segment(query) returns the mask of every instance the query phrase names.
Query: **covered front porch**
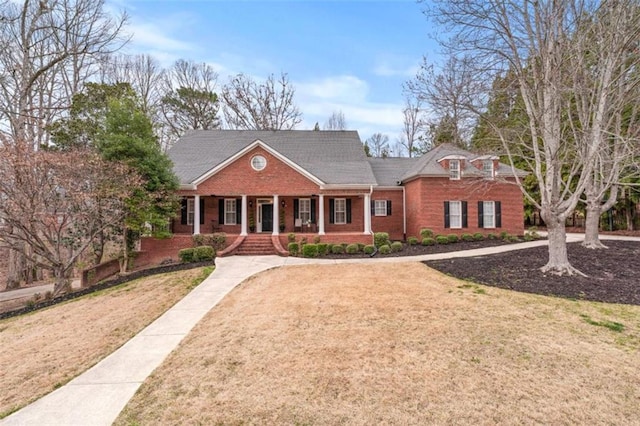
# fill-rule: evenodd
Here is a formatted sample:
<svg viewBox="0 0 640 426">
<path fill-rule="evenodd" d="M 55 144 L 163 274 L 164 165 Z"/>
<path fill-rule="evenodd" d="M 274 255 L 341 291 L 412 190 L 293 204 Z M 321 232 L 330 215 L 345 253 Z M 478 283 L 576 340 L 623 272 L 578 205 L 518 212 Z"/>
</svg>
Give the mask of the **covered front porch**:
<svg viewBox="0 0 640 426">
<path fill-rule="evenodd" d="M 239 196 L 233 195 L 184 195 L 182 199 L 180 215 L 172 221 L 171 230 L 174 234 L 202 234 L 215 233 L 236 234 L 240 236 L 246 236 L 253 233 L 277 236 L 281 234 L 298 233 L 319 236 L 336 233 L 371 235 L 371 222 L 370 193 L 343 193 L 337 194 L 310 194 L 295 196 L 274 194 L 269 196 L 244 194 Z"/>
</svg>

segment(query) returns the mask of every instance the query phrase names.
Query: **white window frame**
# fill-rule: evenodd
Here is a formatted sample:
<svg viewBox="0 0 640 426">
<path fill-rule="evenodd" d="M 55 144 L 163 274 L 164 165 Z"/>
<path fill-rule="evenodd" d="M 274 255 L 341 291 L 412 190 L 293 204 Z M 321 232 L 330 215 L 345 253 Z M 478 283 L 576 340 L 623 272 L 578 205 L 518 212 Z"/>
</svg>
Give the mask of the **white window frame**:
<svg viewBox="0 0 640 426">
<path fill-rule="evenodd" d="M 346 199 L 344 198 L 335 198 L 334 201 L 334 223 L 341 225 L 346 224 L 347 220 L 347 216 Z"/>
<path fill-rule="evenodd" d="M 374 200 L 374 216 L 387 216 L 387 200 Z"/>
<path fill-rule="evenodd" d="M 311 222 L 311 199 L 306 198 L 302 198 L 298 200 L 298 219 L 300 219 L 302 224 L 306 224 Z"/>
<path fill-rule="evenodd" d="M 493 179 L 494 177 L 494 165 L 493 160 L 483 160 L 482 163 L 482 169 L 484 177 L 488 179 Z"/>
<path fill-rule="evenodd" d="M 193 198 L 187 198 L 187 225 L 193 225 L 194 223 L 195 211 L 195 199 Z"/>
<path fill-rule="evenodd" d="M 488 228 L 492 229 L 495 228 L 495 201 L 483 201 L 483 228 Z M 489 209 L 491 213 L 487 213 Z"/>
<path fill-rule="evenodd" d="M 236 225 L 237 223 L 236 199 L 224 199 L 224 225 Z"/>
<path fill-rule="evenodd" d="M 461 164 L 460 160 L 455 159 L 451 159 L 450 161 L 449 159 L 449 166 L 450 180 L 458 180 L 460 179 L 461 171 L 460 173 Z"/>
<path fill-rule="evenodd" d="M 462 229 L 462 201 L 449 201 L 449 227 L 453 229 Z M 455 210 L 454 206 L 457 206 L 457 211 L 455 215 L 453 210 Z"/>
<path fill-rule="evenodd" d="M 251 167 L 256 171 L 261 171 L 265 169 L 267 165 L 267 161 L 265 157 L 259 154 L 254 156 L 251 159 Z"/>
</svg>

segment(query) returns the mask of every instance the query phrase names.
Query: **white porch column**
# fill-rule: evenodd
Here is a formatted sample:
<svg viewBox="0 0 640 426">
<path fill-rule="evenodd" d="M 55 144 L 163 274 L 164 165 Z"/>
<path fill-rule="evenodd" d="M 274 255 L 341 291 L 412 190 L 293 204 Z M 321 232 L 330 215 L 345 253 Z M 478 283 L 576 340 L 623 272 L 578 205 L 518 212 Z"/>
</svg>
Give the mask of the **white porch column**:
<svg viewBox="0 0 640 426">
<path fill-rule="evenodd" d="M 319 208 L 318 217 L 319 235 L 325 235 L 324 220 L 324 196 L 323 194 L 319 194 Z"/>
<path fill-rule="evenodd" d="M 279 198 L 277 194 L 273 196 L 274 207 L 273 210 L 273 230 L 272 235 L 279 235 L 279 208 L 280 210 Z"/>
<path fill-rule="evenodd" d="M 364 234 L 368 234 L 367 235 L 371 234 L 371 205 L 370 194 L 365 194 L 364 197 Z"/>
<path fill-rule="evenodd" d="M 247 195 L 242 195 L 241 217 L 241 236 L 245 236 L 248 235 L 247 230 Z"/>
<path fill-rule="evenodd" d="M 200 234 L 200 197 L 199 195 L 195 195 L 194 200 L 194 215 L 193 234 L 196 235 Z"/>
</svg>

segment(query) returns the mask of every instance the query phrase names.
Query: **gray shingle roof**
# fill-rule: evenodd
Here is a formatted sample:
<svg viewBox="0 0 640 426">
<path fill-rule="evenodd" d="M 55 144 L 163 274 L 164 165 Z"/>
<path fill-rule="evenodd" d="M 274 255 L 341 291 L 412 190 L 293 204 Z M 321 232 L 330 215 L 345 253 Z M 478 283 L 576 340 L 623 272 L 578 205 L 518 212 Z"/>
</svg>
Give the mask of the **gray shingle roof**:
<svg viewBox="0 0 640 426">
<path fill-rule="evenodd" d="M 303 131 L 297 130 L 285 131 L 221 130 L 191 131 L 183 137 L 167 152 L 174 164 L 174 171 L 182 184 L 190 184 L 206 173 L 258 140 L 265 144 L 319 179 L 326 184 L 349 184 L 376 185 L 376 180 L 364 153 L 361 141 L 356 131 Z"/>
<path fill-rule="evenodd" d="M 399 181 L 401 181 L 406 172 L 414 166 L 419 159 L 415 158 L 368 158 L 375 177 L 379 186 L 383 186 L 388 187 L 393 186 L 397 186 Z"/>
<path fill-rule="evenodd" d="M 448 176 L 449 172 L 437 161 L 445 157 L 451 155 L 461 156 L 467 159 L 464 167 L 462 171 L 464 176 L 482 176 L 482 172 L 469 162 L 479 156 L 453 145 L 444 143 L 438 146 L 417 159 L 416 163 L 410 168 L 406 169 L 402 177 L 403 181 L 422 176 Z M 500 163 L 497 171 L 500 176 L 510 176 L 512 175 L 510 166 Z M 523 176 L 527 173 L 517 169 L 518 174 Z"/>
</svg>

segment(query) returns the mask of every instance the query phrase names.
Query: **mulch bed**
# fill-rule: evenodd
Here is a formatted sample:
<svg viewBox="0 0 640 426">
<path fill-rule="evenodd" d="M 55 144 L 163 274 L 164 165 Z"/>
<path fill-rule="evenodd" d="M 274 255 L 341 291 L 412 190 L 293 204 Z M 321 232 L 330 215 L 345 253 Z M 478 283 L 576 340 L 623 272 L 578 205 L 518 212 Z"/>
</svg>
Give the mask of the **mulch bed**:
<svg viewBox="0 0 640 426">
<path fill-rule="evenodd" d="M 602 241 L 610 248 L 599 250 L 586 249 L 578 243 L 568 243 L 568 254 L 571 264 L 588 276 L 557 276 L 550 274 L 544 274 L 539 270 L 548 261 L 548 248 L 545 246 L 479 257 L 450 259 L 424 262 L 428 266 L 454 277 L 501 288 L 531 293 L 576 299 L 614 303 L 640 305 L 640 241 Z"/>
</svg>

